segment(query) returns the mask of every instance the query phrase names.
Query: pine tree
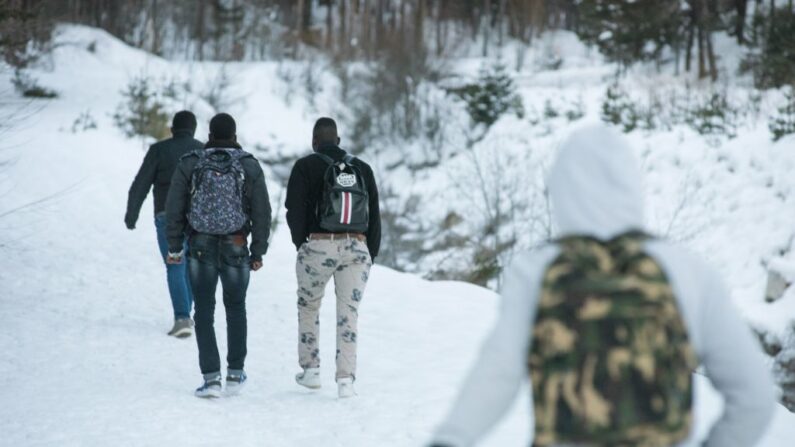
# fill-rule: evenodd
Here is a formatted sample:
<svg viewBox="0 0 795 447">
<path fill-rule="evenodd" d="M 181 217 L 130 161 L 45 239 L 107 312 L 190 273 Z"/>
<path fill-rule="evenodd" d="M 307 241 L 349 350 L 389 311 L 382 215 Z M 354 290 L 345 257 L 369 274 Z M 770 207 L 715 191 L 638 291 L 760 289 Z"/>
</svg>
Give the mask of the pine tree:
<svg viewBox="0 0 795 447">
<path fill-rule="evenodd" d="M 754 70 L 756 85 L 761 88 L 779 87 L 790 84 L 795 84 L 795 12 L 785 8 L 781 8 L 772 13 L 768 33 L 764 40 L 762 53 Z"/>
<path fill-rule="evenodd" d="M 124 100 L 118 107 L 116 112 L 113 116 L 114 122 L 118 128 L 122 130 L 127 137 L 141 137 L 143 142 L 146 138 L 163 139 L 169 134 L 169 120 L 170 116 L 159 93 L 149 78 L 142 76 L 132 79 L 125 89 L 121 92 Z"/>
<path fill-rule="evenodd" d="M 769 124 L 769 128 L 773 136 L 773 141 L 777 141 L 787 135 L 791 134 L 795 134 L 795 88 L 790 87 L 785 94 L 786 101 L 785 104 L 778 108 L 777 113 L 771 117 Z"/>
<path fill-rule="evenodd" d="M 624 90 L 616 82 L 608 87 L 602 104 L 601 117 L 602 121 L 615 125 L 621 126 L 623 131 L 627 133 L 635 130 L 638 126 L 640 118 L 639 114 L 635 106 Z"/>
<path fill-rule="evenodd" d="M 513 80 L 502 61 L 498 60 L 491 66 L 482 65 L 477 82 L 450 91 L 466 102 L 466 107 L 471 119 L 474 124 L 484 124 L 487 128 L 492 125 L 505 113 L 512 111 L 520 118 L 524 116 L 524 109 L 521 98 L 518 94 Z"/>
</svg>

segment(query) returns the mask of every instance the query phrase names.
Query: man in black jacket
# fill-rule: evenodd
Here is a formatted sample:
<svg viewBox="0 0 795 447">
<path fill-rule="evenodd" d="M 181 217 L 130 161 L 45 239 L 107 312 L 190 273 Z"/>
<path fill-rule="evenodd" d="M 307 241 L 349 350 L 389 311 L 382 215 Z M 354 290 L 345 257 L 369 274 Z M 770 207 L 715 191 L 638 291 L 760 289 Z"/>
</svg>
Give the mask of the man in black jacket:
<svg viewBox="0 0 795 447">
<path fill-rule="evenodd" d="M 267 252 L 271 218 L 271 209 L 263 172 L 259 163 L 254 157 L 242 150 L 236 139 L 236 123 L 228 114 L 218 114 L 210 122 L 209 140 L 203 153 L 195 152 L 183 157 L 176 169 L 166 203 L 168 247 L 168 262 L 184 263 L 183 239 L 186 233 L 190 234 L 189 271 L 195 299 L 195 327 L 200 366 L 205 383 L 194 393 L 199 397 L 219 397 L 221 393 L 221 368 L 214 327 L 215 293 L 219 277 L 222 284 L 227 325 L 228 371 L 226 382 L 226 394 L 236 394 L 245 382 L 244 363 L 246 355 L 247 323 L 245 301 L 251 271 L 261 269 L 263 256 Z M 238 182 L 239 176 L 236 171 L 229 181 L 242 189 L 222 190 L 223 178 L 229 171 L 216 169 L 221 163 L 205 171 L 207 160 L 220 163 L 233 158 L 240 164 L 229 163 L 230 169 L 242 168 L 242 186 Z M 244 219 L 241 227 L 224 233 L 200 231 L 203 225 L 213 226 L 226 221 L 236 222 L 229 216 L 239 211 Z M 250 251 L 246 244 L 249 233 L 251 237 Z"/>
<path fill-rule="evenodd" d="M 187 153 L 204 146 L 201 142 L 193 138 L 197 124 L 195 115 L 188 111 L 180 111 L 174 115 L 171 130 L 173 137 L 153 144 L 149 149 L 129 191 L 125 223 L 128 229 L 134 230 L 141 207 L 154 184 L 154 206 L 157 240 L 161 255 L 165 264 L 167 253 L 165 204 L 172 176 L 181 157 Z M 166 264 L 168 286 L 174 313 L 174 325 L 168 334 L 179 338 L 191 336 L 193 323 L 190 317 L 193 298 L 187 272 L 187 264 Z"/>
<path fill-rule="evenodd" d="M 315 153 L 298 160 L 295 164 L 289 180 L 286 199 L 287 219 L 295 246 L 298 250 L 297 265 L 299 329 L 299 364 L 304 371 L 296 375 L 297 384 L 311 388 L 320 388 L 318 339 L 319 335 L 318 313 L 326 285 L 333 275 L 337 301 L 337 335 L 336 376 L 339 397 L 350 397 L 355 395 L 353 384 L 356 372 L 358 307 L 362 299 L 372 261 L 378 255 L 381 233 L 378 191 L 372 169 L 369 165 L 356 158 L 348 161 L 357 169 L 366 187 L 369 216 L 366 230 L 361 232 L 337 232 L 322 228 L 318 212 L 325 185 L 324 177 L 331 162 L 340 163 L 347 155 L 340 147 L 336 124 L 331 118 L 320 118 L 314 126 L 312 145 Z"/>
</svg>

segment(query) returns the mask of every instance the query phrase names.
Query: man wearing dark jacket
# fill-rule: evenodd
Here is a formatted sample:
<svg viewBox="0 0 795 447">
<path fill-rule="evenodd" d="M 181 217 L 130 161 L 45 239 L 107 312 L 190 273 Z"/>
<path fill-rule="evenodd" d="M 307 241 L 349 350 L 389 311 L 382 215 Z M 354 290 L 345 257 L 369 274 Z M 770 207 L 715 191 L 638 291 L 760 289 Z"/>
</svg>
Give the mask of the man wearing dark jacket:
<svg viewBox="0 0 795 447">
<path fill-rule="evenodd" d="M 328 169 L 333 169 L 333 163 L 341 164 L 347 155 L 340 147 L 336 124 L 331 118 L 319 118 L 314 127 L 312 145 L 315 153 L 298 160 L 295 164 L 289 180 L 286 200 L 287 220 L 295 246 L 298 250 L 297 265 L 299 325 L 299 364 L 304 371 L 296 375 L 297 384 L 310 388 L 319 388 L 321 384 L 319 372 L 319 309 L 326 285 L 333 275 L 337 301 L 337 335 L 336 376 L 339 397 L 355 396 L 353 385 L 355 379 L 357 354 L 356 350 L 358 310 L 373 260 L 378 255 L 381 233 L 378 191 L 372 169 L 367 163 L 355 158 L 346 160 L 359 171 L 367 192 L 367 229 L 360 232 L 342 232 L 322 228 L 318 212 L 325 185 L 324 177 Z M 336 180 L 341 184 L 347 183 L 341 174 Z M 354 184 L 349 174 L 346 179 Z"/>
<path fill-rule="evenodd" d="M 204 151 L 197 151 L 182 157 L 174 175 L 166 204 L 168 245 L 169 249 L 168 262 L 183 263 L 186 255 L 190 257 L 189 272 L 195 298 L 195 327 L 200 367 L 205 383 L 195 391 L 196 397 L 221 397 L 221 368 L 214 327 L 215 293 L 219 277 L 222 284 L 227 326 L 227 343 L 228 347 L 226 389 L 227 394 L 238 393 L 245 381 L 244 364 L 246 354 L 247 323 L 245 301 L 251 271 L 261 269 L 263 256 L 267 252 L 271 218 L 271 209 L 263 172 L 259 162 L 240 147 L 236 140 L 236 123 L 229 114 L 218 114 L 210 122 L 209 140 Z M 239 226 L 227 231 L 205 230 L 228 222 L 243 222 Z M 186 233 L 190 235 L 189 253 L 185 254 L 183 240 Z M 238 211 L 243 220 L 237 221 L 233 217 Z M 222 180 L 232 171 L 228 184 Z M 252 243 L 247 248 L 247 237 L 250 233 Z M 237 186 L 224 189 L 229 184 Z"/>
<path fill-rule="evenodd" d="M 165 263 L 167 255 L 165 204 L 172 176 L 181 157 L 187 153 L 204 146 L 201 142 L 193 138 L 197 124 L 195 115 L 188 111 L 179 111 L 173 118 L 171 130 L 173 137 L 159 142 L 150 147 L 129 191 L 125 223 L 128 229 L 134 230 L 141 207 L 154 184 L 154 206 L 157 240 L 161 255 Z M 174 326 L 168 334 L 179 338 L 191 336 L 193 324 L 190 315 L 193 298 L 187 272 L 187 264 L 166 264 L 168 286 L 174 313 Z"/>
</svg>

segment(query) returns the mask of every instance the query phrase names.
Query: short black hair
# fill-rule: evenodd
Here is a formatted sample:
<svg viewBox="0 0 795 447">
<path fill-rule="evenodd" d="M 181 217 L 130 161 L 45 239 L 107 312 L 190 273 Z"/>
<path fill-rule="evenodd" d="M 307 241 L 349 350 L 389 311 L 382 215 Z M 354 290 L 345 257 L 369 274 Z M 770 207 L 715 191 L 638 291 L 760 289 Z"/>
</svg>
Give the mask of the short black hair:
<svg viewBox="0 0 795 447">
<path fill-rule="evenodd" d="M 188 130 L 195 131 L 197 125 L 197 121 L 196 117 L 192 112 L 185 110 L 176 113 L 172 120 L 172 128 L 175 130 Z"/>
<path fill-rule="evenodd" d="M 313 139 L 319 144 L 338 144 L 338 135 L 336 122 L 332 118 L 326 117 L 321 117 L 316 122 L 313 129 Z"/>
<path fill-rule="evenodd" d="M 224 113 L 219 113 L 212 118 L 210 122 L 210 133 L 215 140 L 231 140 L 236 134 L 236 123 L 231 115 Z"/>
</svg>

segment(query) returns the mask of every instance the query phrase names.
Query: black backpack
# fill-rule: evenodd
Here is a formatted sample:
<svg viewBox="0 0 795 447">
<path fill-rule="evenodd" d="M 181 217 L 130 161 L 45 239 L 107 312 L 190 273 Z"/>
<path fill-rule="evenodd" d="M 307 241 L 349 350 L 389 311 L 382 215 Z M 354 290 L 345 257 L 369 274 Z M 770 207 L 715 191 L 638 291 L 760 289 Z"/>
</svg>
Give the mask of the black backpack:
<svg viewBox="0 0 795 447">
<path fill-rule="evenodd" d="M 353 164 L 355 157 L 347 154 L 339 162 L 324 154 L 317 153 L 328 165 L 323 178 L 323 190 L 316 209 L 316 214 L 319 225 L 322 229 L 333 233 L 365 233 L 369 226 L 369 200 L 367 187 L 359 168 Z"/>
</svg>

